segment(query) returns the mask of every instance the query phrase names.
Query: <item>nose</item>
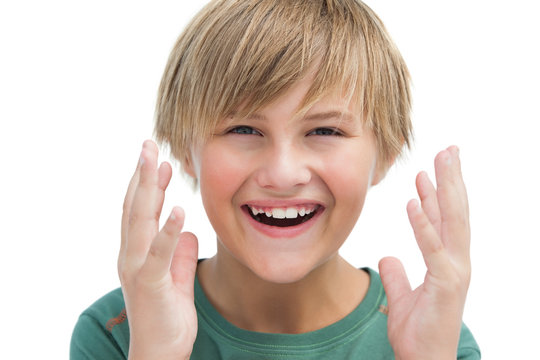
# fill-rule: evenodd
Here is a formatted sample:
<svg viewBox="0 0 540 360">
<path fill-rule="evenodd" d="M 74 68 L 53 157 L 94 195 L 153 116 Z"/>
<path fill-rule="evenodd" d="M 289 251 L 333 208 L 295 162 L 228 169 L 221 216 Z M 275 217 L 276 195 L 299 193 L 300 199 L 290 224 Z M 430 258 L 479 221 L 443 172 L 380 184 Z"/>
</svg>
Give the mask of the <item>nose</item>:
<svg viewBox="0 0 540 360">
<path fill-rule="evenodd" d="M 309 165 L 308 156 L 299 147 L 292 144 L 281 144 L 270 147 L 264 151 L 264 155 L 261 159 L 260 166 L 256 175 L 256 180 L 259 186 L 266 189 L 283 192 L 292 190 L 310 182 L 312 175 Z"/>
</svg>

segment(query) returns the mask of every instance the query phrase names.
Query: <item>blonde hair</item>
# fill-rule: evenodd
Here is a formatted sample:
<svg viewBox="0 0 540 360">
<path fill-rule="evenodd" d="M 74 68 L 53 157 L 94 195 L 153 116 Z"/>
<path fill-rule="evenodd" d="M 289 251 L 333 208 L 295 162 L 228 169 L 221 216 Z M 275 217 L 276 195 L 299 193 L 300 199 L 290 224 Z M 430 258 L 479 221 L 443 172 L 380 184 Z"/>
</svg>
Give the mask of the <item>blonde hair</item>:
<svg viewBox="0 0 540 360">
<path fill-rule="evenodd" d="M 313 68 L 317 67 L 314 81 L 304 100 L 301 112 L 330 92 L 340 91 L 361 106 L 365 120 L 373 131 L 377 140 L 379 159 L 388 165 L 400 154 L 404 145 L 409 146 L 412 137 L 410 83 L 408 69 L 378 16 L 360 0 L 214 0 L 207 5 L 195 17 L 180 36 L 171 53 L 160 85 L 156 110 L 155 136 L 158 141 L 169 146 L 172 156 L 183 163 L 189 154 L 194 143 L 208 139 L 218 121 L 234 113 L 246 116 L 270 103 Z"/>
</svg>

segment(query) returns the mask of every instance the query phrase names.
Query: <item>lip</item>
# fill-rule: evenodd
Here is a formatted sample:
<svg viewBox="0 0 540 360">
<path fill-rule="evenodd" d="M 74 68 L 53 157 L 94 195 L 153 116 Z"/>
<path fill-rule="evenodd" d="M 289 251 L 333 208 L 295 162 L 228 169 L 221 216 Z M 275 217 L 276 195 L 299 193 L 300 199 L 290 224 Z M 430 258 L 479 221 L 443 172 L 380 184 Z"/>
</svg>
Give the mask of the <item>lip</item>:
<svg viewBox="0 0 540 360">
<path fill-rule="evenodd" d="M 279 208 L 294 207 L 316 205 L 320 205 L 321 207 L 325 207 L 319 202 L 307 199 L 301 199 L 279 200 L 271 200 L 256 200 L 247 202 L 243 205 L 246 205 L 256 207 L 268 207 Z"/>
<path fill-rule="evenodd" d="M 321 204 L 312 200 L 295 199 L 297 200 L 274 200 L 254 201 L 245 203 L 245 205 L 260 207 L 270 207 L 281 208 L 311 205 L 319 205 L 319 208 L 313 217 L 307 221 L 294 226 L 284 227 L 270 226 L 257 221 L 249 213 L 249 211 L 246 206 L 241 206 L 242 212 L 251 226 L 263 234 L 273 238 L 292 238 L 300 235 L 305 232 L 314 225 L 325 210 L 325 207 Z"/>
</svg>

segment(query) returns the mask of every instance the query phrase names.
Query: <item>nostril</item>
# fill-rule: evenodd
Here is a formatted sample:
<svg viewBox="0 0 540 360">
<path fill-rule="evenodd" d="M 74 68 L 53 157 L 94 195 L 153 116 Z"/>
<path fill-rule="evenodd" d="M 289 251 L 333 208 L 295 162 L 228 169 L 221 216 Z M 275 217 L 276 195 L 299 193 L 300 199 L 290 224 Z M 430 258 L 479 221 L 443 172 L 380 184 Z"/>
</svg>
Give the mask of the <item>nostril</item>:
<svg viewBox="0 0 540 360">
<path fill-rule="evenodd" d="M 294 165 L 290 159 L 289 162 L 285 163 L 274 161 L 266 164 L 262 164 L 256 176 L 257 182 L 261 187 L 271 189 L 278 189 L 282 190 L 304 185 L 310 183 L 312 176 L 310 169 L 299 161 L 297 161 Z"/>
</svg>

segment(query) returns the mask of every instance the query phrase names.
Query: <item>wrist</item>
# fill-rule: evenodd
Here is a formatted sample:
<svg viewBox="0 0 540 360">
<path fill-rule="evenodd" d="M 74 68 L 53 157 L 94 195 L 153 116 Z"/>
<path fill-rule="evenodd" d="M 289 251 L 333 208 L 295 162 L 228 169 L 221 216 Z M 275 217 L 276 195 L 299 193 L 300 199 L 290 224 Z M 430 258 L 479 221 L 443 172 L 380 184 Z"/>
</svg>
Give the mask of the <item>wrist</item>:
<svg viewBox="0 0 540 360">
<path fill-rule="evenodd" d="M 128 360 L 152 360 L 156 359 L 165 360 L 189 360 L 191 353 L 187 354 L 180 354 L 177 352 L 164 352 L 163 349 L 135 349 L 137 348 L 132 349 L 130 345 L 128 356 Z"/>
<path fill-rule="evenodd" d="M 397 354 L 395 354 L 395 360 L 455 360 L 457 359 L 457 355 L 456 353 L 452 354 L 446 354 L 436 353 L 438 354 L 428 355 L 417 356 L 407 357 L 409 356 L 402 357 Z"/>
</svg>

